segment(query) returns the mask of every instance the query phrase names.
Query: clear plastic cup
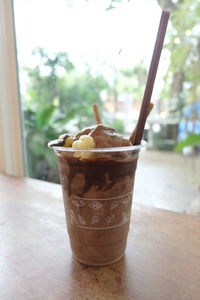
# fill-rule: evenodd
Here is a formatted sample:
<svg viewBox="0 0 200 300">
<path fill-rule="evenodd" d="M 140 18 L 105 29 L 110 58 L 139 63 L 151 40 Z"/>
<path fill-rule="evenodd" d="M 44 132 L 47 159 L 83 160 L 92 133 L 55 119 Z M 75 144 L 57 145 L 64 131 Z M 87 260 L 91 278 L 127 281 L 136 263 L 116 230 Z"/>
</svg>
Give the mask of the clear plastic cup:
<svg viewBox="0 0 200 300">
<path fill-rule="evenodd" d="M 49 147 L 54 150 L 56 155 L 62 188 L 67 227 L 73 256 L 79 261 L 87 265 L 100 266 L 108 265 L 118 261 L 124 256 L 129 228 L 131 213 L 131 208 L 135 174 L 140 149 L 143 145 L 113 148 L 93 149 L 76 150 L 72 148 L 53 146 L 51 147 L 49 142 Z"/>
</svg>

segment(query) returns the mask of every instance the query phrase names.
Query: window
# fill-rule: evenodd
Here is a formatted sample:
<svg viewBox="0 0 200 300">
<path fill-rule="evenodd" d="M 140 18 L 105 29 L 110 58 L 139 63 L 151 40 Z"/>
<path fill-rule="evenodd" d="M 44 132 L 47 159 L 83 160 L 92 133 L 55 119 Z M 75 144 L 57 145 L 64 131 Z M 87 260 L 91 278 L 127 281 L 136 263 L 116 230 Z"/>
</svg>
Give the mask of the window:
<svg viewBox="0 0 200 300">
<path fill-rule="evenodd" d="M 97 102 L 103 115 L 103 121 L 128 135 L 132 131 L 137 119 L 140 103 L 153 48 L 161 11 L 160 7 L 153 1 L 142 3 L 138 1 L 131 2 L 125 1 L 120 2 L 120 8 L 112 9 L 108 6 L 108 1 L 87 1 L 83 0 L 71 2 L 65 0 L 53 1 L 35 1 L 14 0 L 14 4 L 17 44 L 19 67 L 22 108 L 24 115 L 24 120 L 27 161 L 27 167 L 29 176 L 51 181 L 59 182 L 54 154 L 46 146 L 48 141 L 57 137 L 63 132 L 75 133 L 84 127 L 91 125 L 94 121 L 91 105 Z M 155 95 L 159 93 L 159 86 L 163 84 L 161 78 L 166 70 L 166 63 L 160 68 Z M 147 17 L 150 10 L 154 16 L 154 20 Z M 146 25 L 140 17 L 143 13 Z M 144 5 L 149 8 L 144 11 Z"/>
<path fill-rule="evenodd" d="M 163 1 L 145 0 L 97 1 L 79 0 L 75 1 L 65 0 L 50 1 L 46 0 L 13 0 L 17 47 L 23 128 L 20 132 L 20 117 L 19 100 L 17 88 L 16 57 L 14 44 L 12 0 L 1 0 L 0 5 L 0 82 L 0 137 L 3 142 L 0 160 L 0 170 L 9 174 L 23 175 L 23 169 L 27 170 L 27 176 L 57 182 L 59 182 L 54 154 L 47 147 L 47 142 L 62 133 L 68 131 L 75 134 L 80 128 L 93 124 L 94 120 L 91 104 L 95 102 L 99 104 L 104 122 L 129 136 L 137 120 L 153 48 Z M 174 161 L 179 161 L 178 166 L 182 166 L 176 174 L 184 174 L 185 178 L 174 176 L 191 186 L 184 193 L 185 198 L 180 206 L 167 205 L 173 197 L 168 197 L 165 202 L 158 206 L 184 211 L 188 199 L 196 196 L 196 188 L 192 182 L 194 176 L 198 175 L 200 122 L 199 37 L 200 30 L 199 15 L 200 5 L 199 1 L 173 1 L 164 1 L 165 6 L 172 10 L 171 20 L 166 37 L 152 98 L 155 108 L 149 119 L 145 132 L 145 137 L 153 151 L 146 154 L 145 165 L 154 162 L 154 168 L 159 154 L 160 160 L 157 168 L 161 182 L 168 186 L 174 186 L 175 191 L 180 191 L 180 198 L 184 196 L 175 181 L 165 182 L 166 170 L 160 173 L 160 166 L 164 167 L 163 161 L 167 158 L 167 165 Z M 193 145 L 183 149 L 183 153 L 194 155 L 187 157 L 174 153 L 174 148 L 178 142 L 183 141 L 187 136 L 190 140 L 183 145 Z M 162 183 L 158 198 L 163 199 L 164 187 Z M 155 170 L 155 176 L 150 176 L 155 183 L 158 177 Z M 158 193 L 157 189 L 152 195 Z M 163 150 L 170 152 L 159 152 Z M 183 165 L 188 167 L 183 169 Z"/>
</svg>

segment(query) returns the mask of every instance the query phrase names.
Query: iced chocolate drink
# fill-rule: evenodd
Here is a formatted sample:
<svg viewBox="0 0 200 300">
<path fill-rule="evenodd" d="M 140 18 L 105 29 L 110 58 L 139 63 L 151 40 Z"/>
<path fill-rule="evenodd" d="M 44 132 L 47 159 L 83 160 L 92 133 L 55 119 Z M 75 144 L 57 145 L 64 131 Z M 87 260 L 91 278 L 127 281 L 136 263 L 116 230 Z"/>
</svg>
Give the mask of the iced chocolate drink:
<svg viewBox="0 0 200 300">
<path fill-rule="evenodd" d="M 153 106 L 150 102 L 165 34 L 170 13 L 167 9 L 162 12 L 157 36 L 141 107 L 138 121 L 135 129 L 132 133 L 129 139 L 125 139 L 112 128 L 103 125 L 98 110 L 98 106 L 93 104 L 97 126 L 91 128 L 87 128 L 74 137 L 65 134 L 55 141 L 48 144 L 56 153 L 59 169 L 63 193 L 68 231 L 73 254 L 76 259 L 88 265 L 106 265 L 117 261 L 123 256 L 125 251 L 130 220 L 132 196 L 135 172 L 140 148 L 146 120 Z"/>
<path fill-rule="evenodd" d="M 129 228 L 134 180 L 140 146 L 132 146 L 129 140 L 117 133 L 113 128 L 103 125 L 98 125 L 91 128 L 87 128 L 80 133 L 75 138 L 68 135 L 63 135 L 59 140 L 53 141 L 49 144 L 54 150 L 56 154 L 62 187 L 67 225 L 73 256 L 79 261 L 88 265 L 95 265 L 97 266 L 110 264 L 117 261 L 124 255 Z"/>
</svg>

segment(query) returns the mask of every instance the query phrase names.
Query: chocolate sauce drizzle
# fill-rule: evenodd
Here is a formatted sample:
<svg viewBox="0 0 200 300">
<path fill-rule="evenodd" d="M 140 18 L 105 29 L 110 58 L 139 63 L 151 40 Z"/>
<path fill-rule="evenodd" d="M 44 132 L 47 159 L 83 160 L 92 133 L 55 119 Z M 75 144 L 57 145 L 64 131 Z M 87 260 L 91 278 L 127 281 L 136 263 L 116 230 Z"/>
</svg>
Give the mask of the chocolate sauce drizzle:
<svg viewBox="0 0 200 300">
<path fill-rule="evenodd" d="M 63 146 L 64 145 L 67 138 L 71 136 L 68 134 L 64 134 L 62 139 L 59 139 L 51 141 L 49 144 L 50 147 L 57 146 Z"/>
<path fill-rule="evenodd" d="M 106 160 L 82 161 L 75 159 L 67 159 L 63 157 L 58 157 L 58 163 L 61 175 L 64 175 L 66 181 L 67 178 L 68 184 L 68 188 L 67 188 L 69 196 L 72 194 L 75 194 L 80 197 L 84 197 L 84 194 L 88 192 L 92 186 L 95 186 L 97 190 L 107 190 L 117 183 L 120 177 L 129 176 L 133 177 L 137 164 L 137 159 L 133 161 L 119 162 L 112 160 Z M 81 189 L 80 185 L 77 190 L 72 190 L 72 182 L 77 174 L 83 174 L 85 179 L 85 184 Z M 108 174 L 109 179 L 110 183 L 108 184 L 106 180 L 105 174 Z M 67 170 L 68 174 L 66 179 L 65 175 Z"/>
</svg>

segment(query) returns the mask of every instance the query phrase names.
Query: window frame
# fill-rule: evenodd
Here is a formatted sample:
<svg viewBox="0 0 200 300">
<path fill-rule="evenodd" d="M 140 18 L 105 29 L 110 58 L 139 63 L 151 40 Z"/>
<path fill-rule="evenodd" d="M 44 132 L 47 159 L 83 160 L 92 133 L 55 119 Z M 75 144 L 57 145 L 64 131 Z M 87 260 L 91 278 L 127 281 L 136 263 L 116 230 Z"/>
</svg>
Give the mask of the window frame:
<svg viewBox="0 0 200 300">
<path fill-rule="evenodd" d="M 15 28 L 14 24 L 13 1 L 11 0 L 1 0 L 0 3 L 0 64 L 0 72 L 0 138 L 1 142 L 0 157 L 0 172 L 10 175 L 19 176 L 24 176 L 25 172 L 24 155 L 24 143 L 22 125 L 22 116 L 20 110 L 19 83 L 18 85 L 18 71 L 16 49 Z"/>
</svg>

